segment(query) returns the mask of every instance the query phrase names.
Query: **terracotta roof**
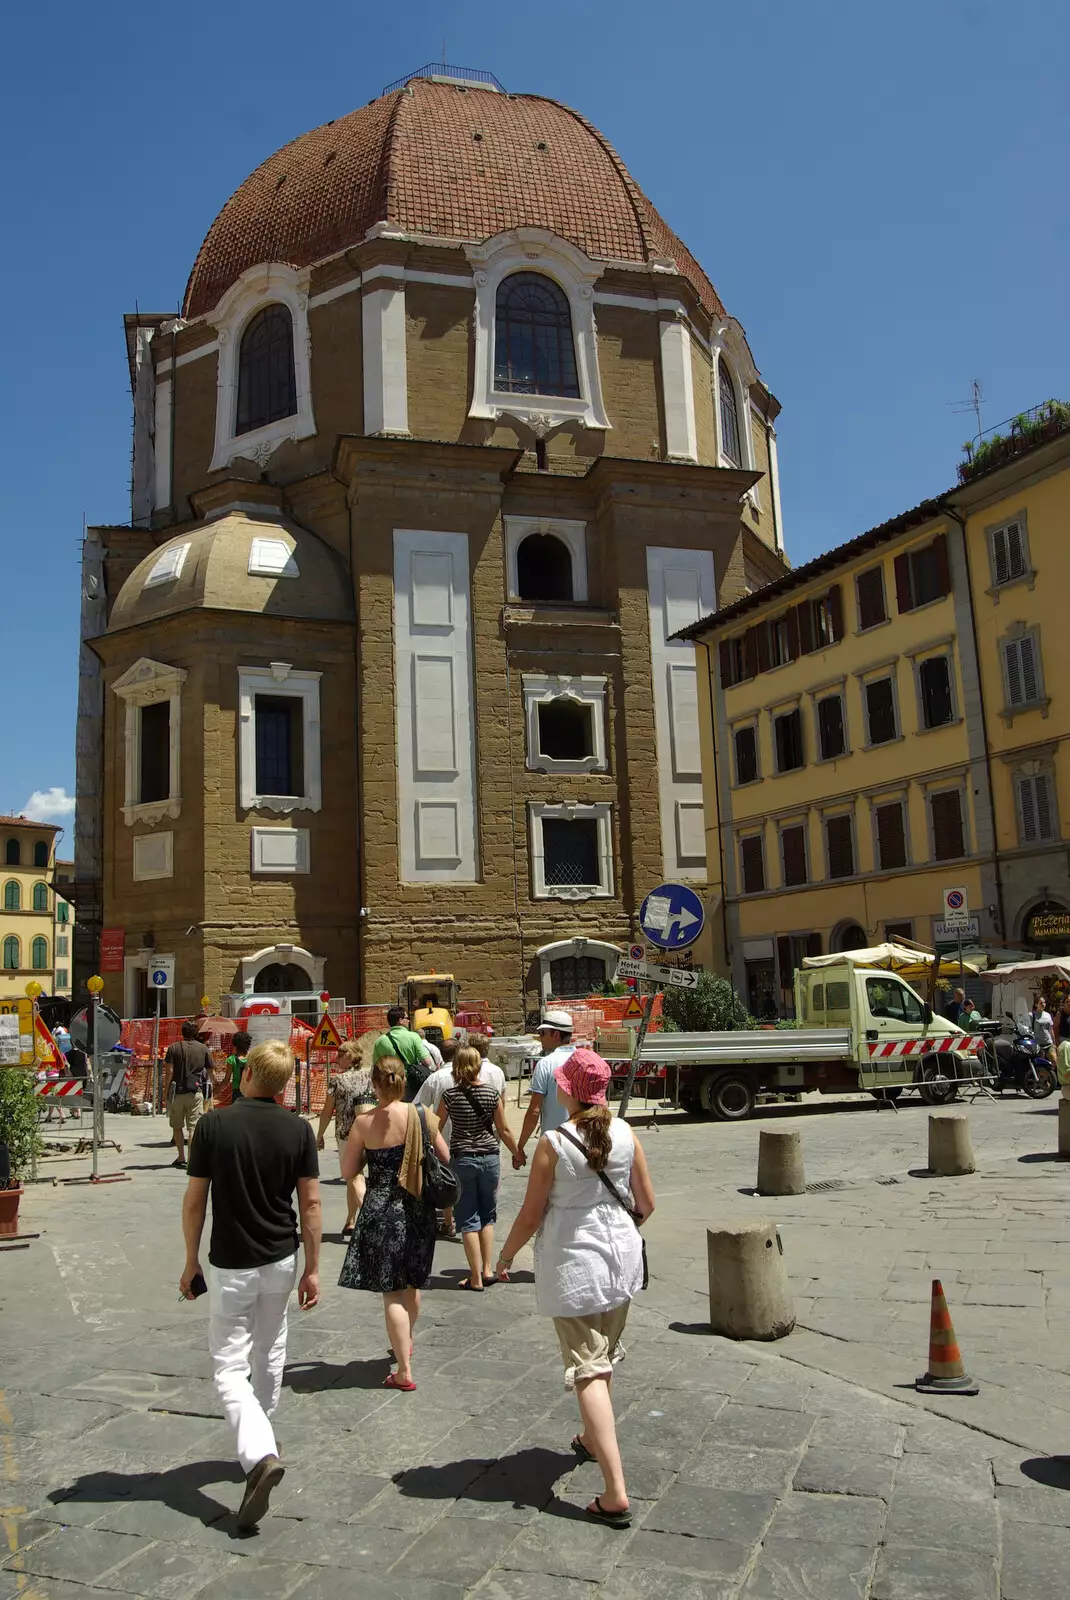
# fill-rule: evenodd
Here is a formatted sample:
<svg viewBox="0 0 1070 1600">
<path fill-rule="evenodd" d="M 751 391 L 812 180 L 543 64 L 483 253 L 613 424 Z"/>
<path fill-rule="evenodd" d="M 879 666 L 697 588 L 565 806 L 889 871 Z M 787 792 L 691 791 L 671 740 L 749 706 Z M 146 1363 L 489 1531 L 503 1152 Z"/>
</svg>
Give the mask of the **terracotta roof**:
<svg viewBox="0 0 1070 1600">
<path fill-rule="evenodd" d="M 183 315 L 193 318 L 211 309 L 247 268 L 269 260 L 305 267 L 361 242 L 375 222 L 385 221 L 407 232 L 479 242 L 517 226 L 542 226 L 576 245 L 591 257 L 640 263 L 671 256 L 712 315 L 724 312 L 712 283 L 631 178 L 613 147 L 585 118 L 554 100 L 457 87 L 419 80 L 292 141 L 269 158 L 233 194 L 215 220 L 196 259 L 186 290 Z"/>
<path fill-rule="evenodd" d="M 62 831 L 61 826 L 26 818 L 22 816 L 0 815 L 0 826 L 9 825 L 57 832 Z"/>
</svg>

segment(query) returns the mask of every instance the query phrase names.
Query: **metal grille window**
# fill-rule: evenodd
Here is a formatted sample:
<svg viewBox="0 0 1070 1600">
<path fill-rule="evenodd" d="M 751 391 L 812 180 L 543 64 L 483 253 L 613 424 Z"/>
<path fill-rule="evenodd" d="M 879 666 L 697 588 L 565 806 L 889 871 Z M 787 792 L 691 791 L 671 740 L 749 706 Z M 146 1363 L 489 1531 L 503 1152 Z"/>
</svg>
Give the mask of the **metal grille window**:
<svg viewBox="0 0 1070 1600">
<path fill-rule="evenodd" d="M 926 728 L 933 728 L 950 723 L 953 719 L 953 709 L 949 658 L 945 655 L 924 659 L 919 665 L 919 678 L 923 723 Z"/>
<path fill-rule="evenodd" d="M 797 708 L 774 719 L 774 730 L 777 760 L 777 770 L 781 773 L 800 768 L 804 763 L 801 717 L 801 712 Z"/>
<path fill-rule="evenodd" d="M 827 818 L 825 823 L 828 875 L 831 880 L 852 876 L 855 872 L 853 827 L 850 813 Z"/>
<path fill-rule="evenodd" d="M 762 892 L 765 888 L 764 851 L 763 838 L 759 833 L 741 838 L 740 846 L 743 886 L 743 892 L 748 894 Z"/>
<path fill-rule="evenodd" d="M 904 810 L 901 801 L 875 807 L 875 816 L 879 870 L 886 871 L 907 866 L 906 837 Z"/>
<path fill-rule="evenodd" d="M 1045 774 L 1015 776 L 1015 783 L 1018 805 L 1020 843 L 1026 845 L 1055 840 L 1057 836 L 1055 825 L 1055 810 L 1051 779 Z"/>
<path fill-rule="evenodd" d="M 887 617 L 883 572 L 883 567 L 878 565 L 859 573 L 856 579 L 856 592 L 859 630 L 868 629 L 886 621 Z"/>
<path fill-rule="evenodd" d="M 256 793 L 263 796 L 300 796 L 303 792 L 303 730 L 301 701 L 295 697 L 256 695 L 255 707 Z"/>
<path fill-rule="evenodd" d="M 555 998 L 575 1000 L 599 993 L 607 981 L 606 962 L 600 958 L 571 956 L 550 960 L 550 979 L 551 993 Z"/>
<path fill-rule="evenodd" d="M 757 730 L 752 725 L 735 730 L 734 738 L 736 771 L 736 782 L 740 785 L 755 781 L 758 776 L 758 759 Z"/>
<path fill-rule="evenodd" d="M 542 831 L 544 880 L 547 887 L 600 887 L 598 823 L 592 819 L 567 819 L 542 818 Z"/>
<path fill-rule="evenodd" d="M 965 841 L 961 794 L 959 790 L 939 791 L 930 796 L 930 810 L 932 825 L 933 855 L 935 860 L 946 860 L 958 858 L 965 854 Z"/>
<path fill-rule="evenodd" d="M 292 319 L 288 308 L 280 303 L 265 307 L 252 318 L 242 336 L 239 360 L 238 394 L 235 434 L 242 435 L 297 412 Z"/>
<path fill-rule="evenodd" d="M 806 832 L 804 825 L 798 824 L 782 828 L 780 837 L 783 875 L 783 882 L 786 887 L 800 886 L 807 883 L 808 879 L 807 867 Z"/>
<path fill-rule="evenodd" d="M 1004 642 L 1002 649 L 1007 692 L 1007 704 L 1012 707 L 1034 704 L 1042 698 L 1040 683 L 1038 639 L 1034 634 L 1026 634 L 1019 638 Z"/>
<path fill-rule="evenodd" d="M 170 791 L 170 701 L 165 700 L 140 707 L 139 770 L 139 789 L 137 804 L 148 804 L 168 799 Z"/>
<path fill-rule="evenodd" d="M 580 398 L 569 301 L 557 284 L 542 274 L 521 272 L 505 277 L 498 289 L 496 299 L 495 334 L 495 388 L 506 392 Z"/>
<path fill-rule="evenodd" d="M 1029 569 L 1022 524 L 1016 520 L 991 531 L 990 546 L 993 586 L 1000 586 L 1027 575 Z"/>
<path fill-rule="evenodd" d="M 730 371 L 723 359 L 718 362 L 718 385 L 721 434 L 721 454 L 737 468 L 742 466 L 741 439 L 735 389 Z"/>
<path fill-rule="evenodd" d="M 871 681 L 865 685 L 865 695 L 870 745 L 877 745 L 896 739 L 898 731 L 897 727 L 893 681 L 890 677 Z"/>
<path fill-rule="evenodd" d="M 842 696 L 834 693 L 819 700 L 817 708 L 818 714 L 820 753 L 823 760 L 834 759 L 846 753 L 846 739 Z"/>
</svg>

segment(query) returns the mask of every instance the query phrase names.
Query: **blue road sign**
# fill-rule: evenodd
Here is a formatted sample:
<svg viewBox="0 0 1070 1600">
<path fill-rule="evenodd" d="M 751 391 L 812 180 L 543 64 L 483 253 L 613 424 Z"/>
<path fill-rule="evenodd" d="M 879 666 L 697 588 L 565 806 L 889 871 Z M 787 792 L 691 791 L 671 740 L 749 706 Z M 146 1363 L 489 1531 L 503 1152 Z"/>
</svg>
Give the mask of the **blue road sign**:
<svg viewBox="0 0 1070 1600">
<path fill-rule="evenodd" d="M 160 968 L 152 969 L 151 978 L 152 986 L 163 987 L 168 986 L 168 981 L 169 975 L 166 969 Z"/>
<path fill-rule="evenodd" d="M 658 947 L 667 950 L 679 950 L 693 943 L 701 933 L 704 922 L 704 906 L 698 895 L 689 887 L 679 884 L 662 884 L 645 897 L 640 912 L 640 925 L 645 936 Z"/>
</svg>

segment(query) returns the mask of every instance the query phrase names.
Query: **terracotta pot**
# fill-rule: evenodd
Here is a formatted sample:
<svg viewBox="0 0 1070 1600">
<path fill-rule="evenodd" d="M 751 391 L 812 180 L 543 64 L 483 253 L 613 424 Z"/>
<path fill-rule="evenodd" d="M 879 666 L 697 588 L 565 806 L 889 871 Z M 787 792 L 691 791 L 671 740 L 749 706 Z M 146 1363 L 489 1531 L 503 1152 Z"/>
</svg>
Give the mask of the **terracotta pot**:
<svg viewBox="0 0 1070 1600">
<path fill-rule="evenodd" d="M 18 1235 L 18 1216 L 20 1200 L 24 1189 L 20 1186 L 12 1189 L 0 1189 L 0 1237 Z"/>
</svg>

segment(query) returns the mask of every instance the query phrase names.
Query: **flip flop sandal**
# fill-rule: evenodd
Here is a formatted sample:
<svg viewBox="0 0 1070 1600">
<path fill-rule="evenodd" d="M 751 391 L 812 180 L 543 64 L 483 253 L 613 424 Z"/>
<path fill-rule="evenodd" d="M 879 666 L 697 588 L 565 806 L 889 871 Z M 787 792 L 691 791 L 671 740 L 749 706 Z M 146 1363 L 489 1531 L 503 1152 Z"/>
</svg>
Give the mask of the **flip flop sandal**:
<svg viewBox="0 0 1070 1600">
<path fill-rule="evenodd" d="M 392 1373 L 387 1376 L 383 1383 L 384 1387 L 410 1392 L 415 1390 L 417 1386 L 415 1382 L 411 1381 L 406 1383 L 399 1380 L 396 1373 Z"/>
<path fill-rule="evenodd" d="M 576 1456 L 579 1465 L 596 1462 L 597 1458 L 583 1443 L 579 1435 L 575 1435 L 570 1442 L 570 1447 Z"/>
<path fill-rule="evenodd" d="M 471 1278 L 461 1279 L 458 1285 L 459 1288 L 467 1291 L 482 1293 L 484 1289 L 484 1285 L 477 1286 L 472 1283 Z"/>
<path fill-rule="evenodd" d="M 599 1497 L 595 1497 L 593 1503 L 585 1508 L 587 1516 L 608 1526 L 622 1528 L 630 1527 L 632 1520 L 632 1513 L 630 1509 L 619 1511 L 609 1511 L 603 1508 Z"/>
</svg>

